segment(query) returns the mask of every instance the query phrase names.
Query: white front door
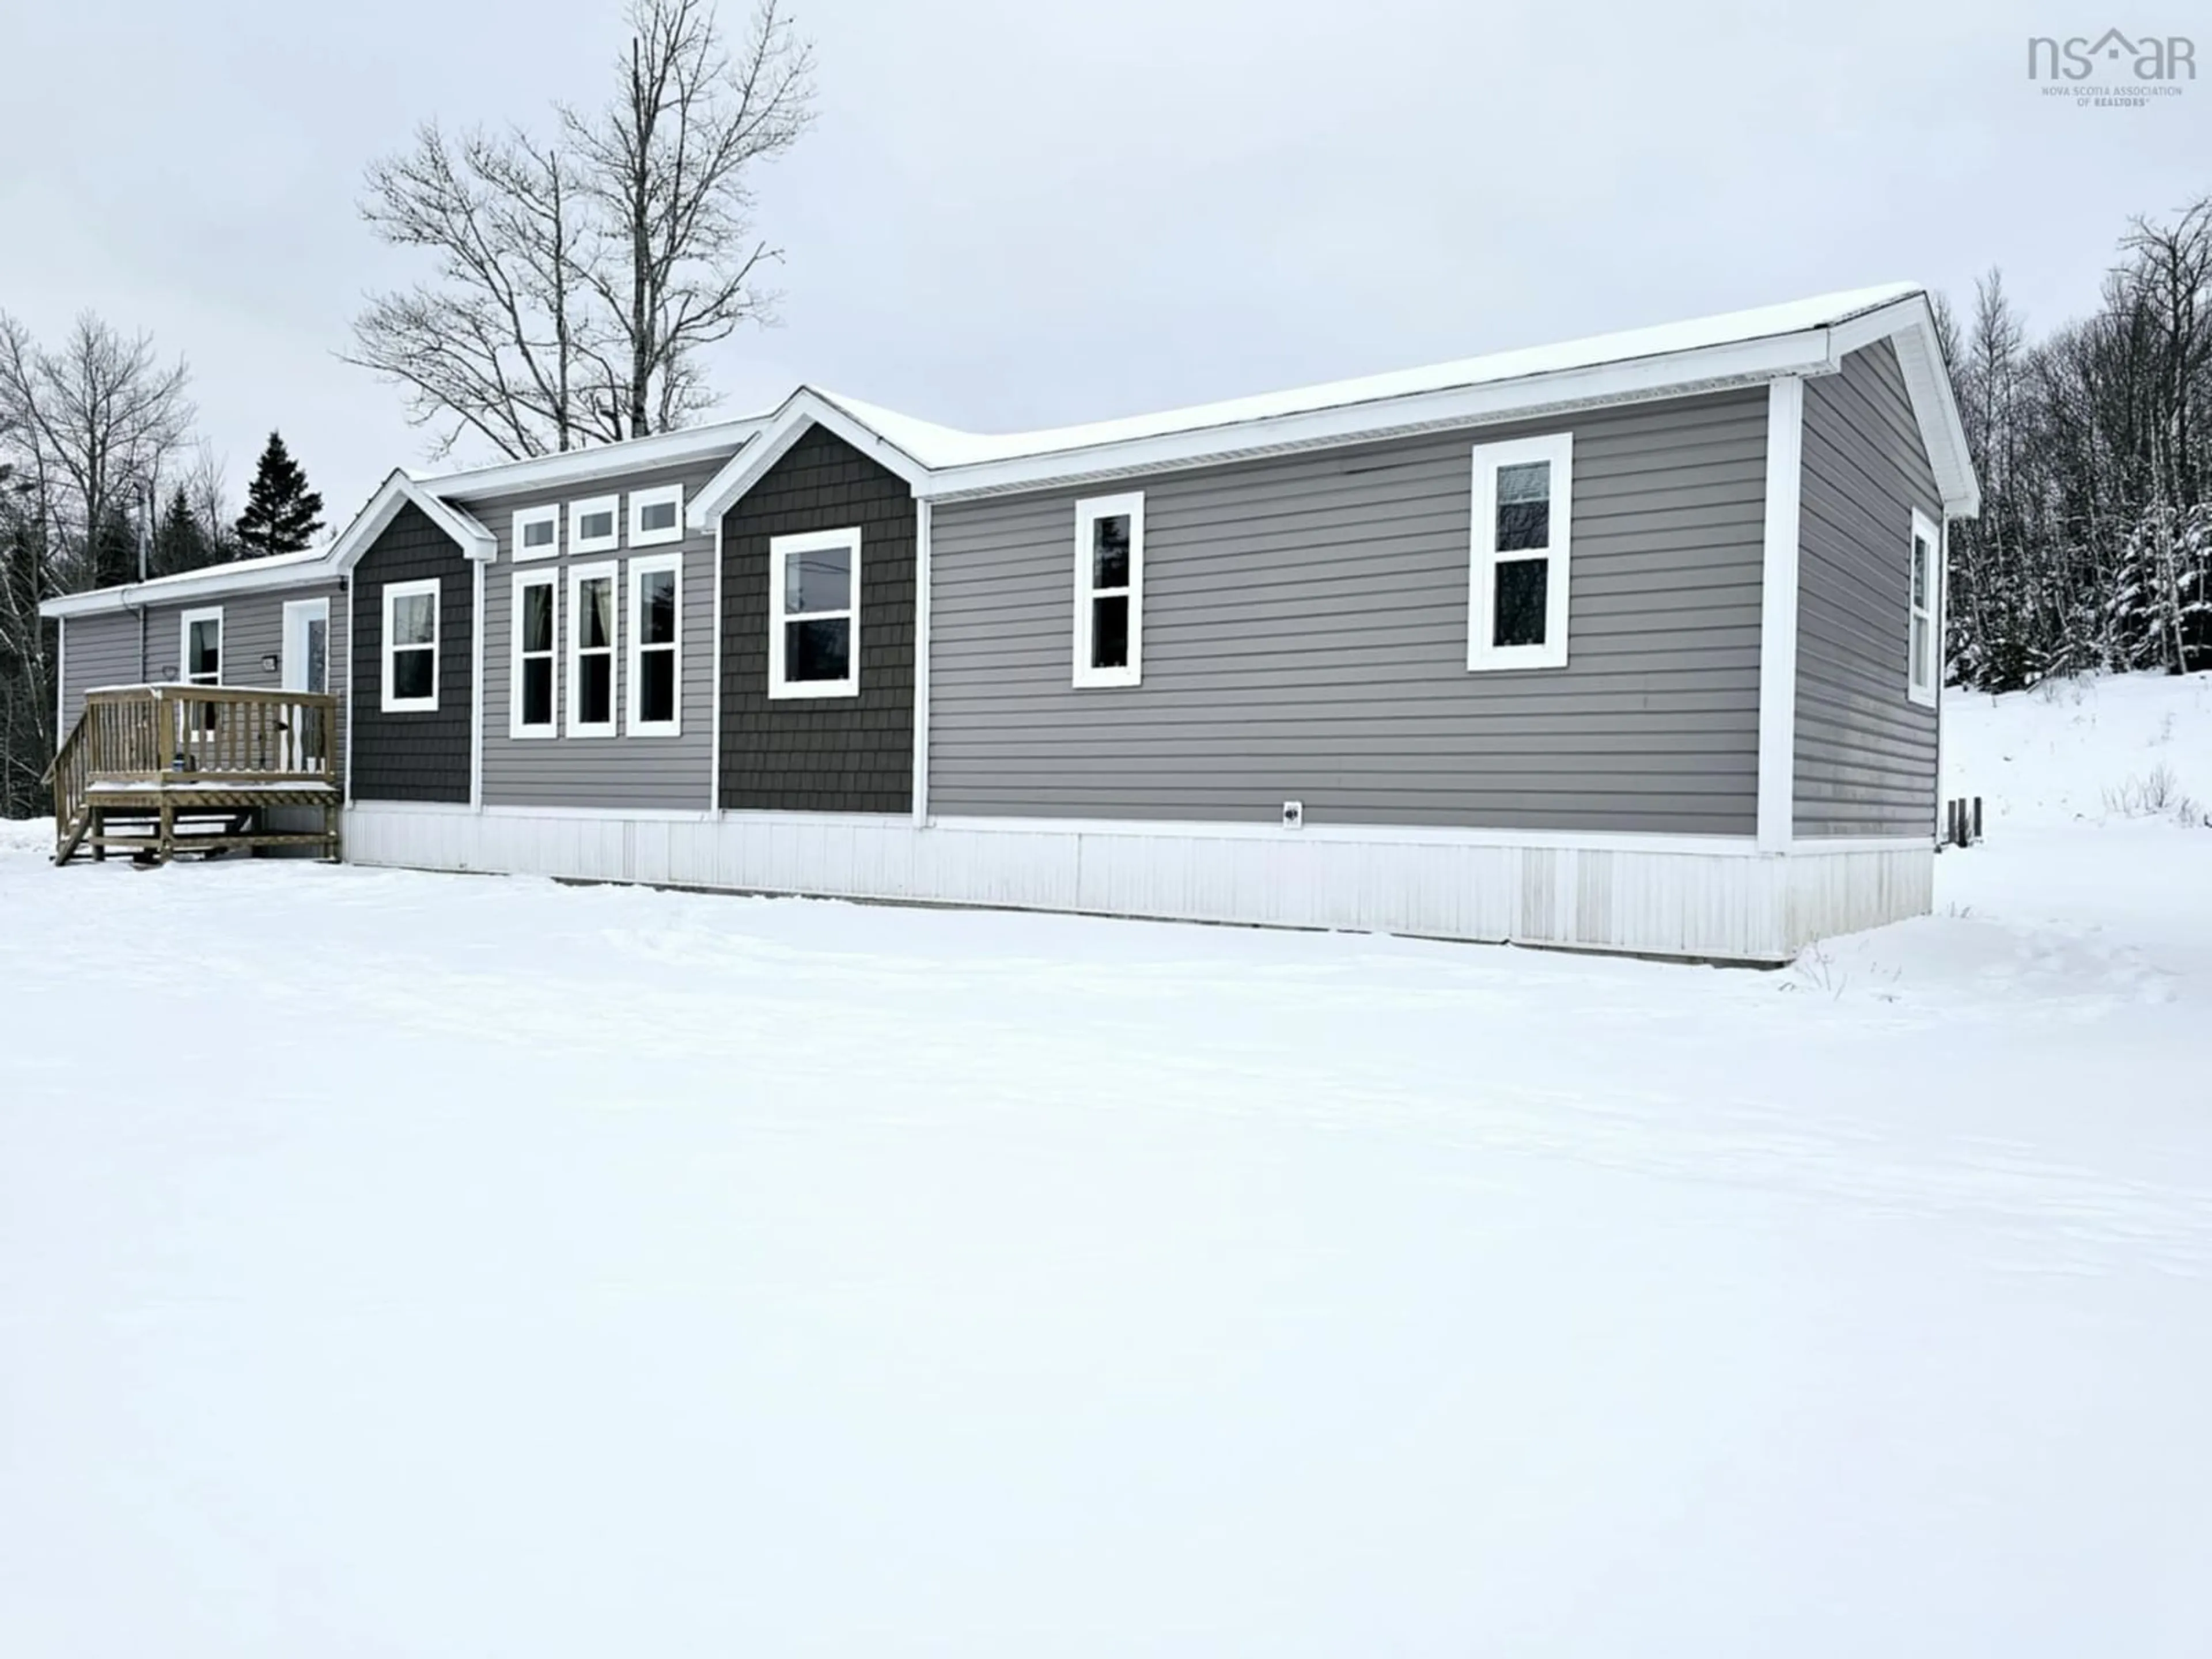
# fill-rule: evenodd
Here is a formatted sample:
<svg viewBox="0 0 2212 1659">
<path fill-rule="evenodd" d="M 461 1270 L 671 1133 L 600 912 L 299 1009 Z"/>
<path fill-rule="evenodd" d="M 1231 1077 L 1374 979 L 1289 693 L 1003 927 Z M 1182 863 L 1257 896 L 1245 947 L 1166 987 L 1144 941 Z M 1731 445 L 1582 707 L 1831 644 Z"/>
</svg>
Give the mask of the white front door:
<svg viewBox="0 0 2212 1659">
<path fill-rule="evenodd" d="M 286 602 L 283 611 L 283 690 L 320 694 L 329 690 L 329 602 L 327 598 Z"/>
<path fill-rule="evenodd" d="M 282 648 L 283 690 L 319 694 L 330 690 L 329 637 L 329 599 L 325 598 L 285 602 Z M 308 770 L 308 761 L 295 734 L 286 766 L 294 770 Z"/>
</svg>

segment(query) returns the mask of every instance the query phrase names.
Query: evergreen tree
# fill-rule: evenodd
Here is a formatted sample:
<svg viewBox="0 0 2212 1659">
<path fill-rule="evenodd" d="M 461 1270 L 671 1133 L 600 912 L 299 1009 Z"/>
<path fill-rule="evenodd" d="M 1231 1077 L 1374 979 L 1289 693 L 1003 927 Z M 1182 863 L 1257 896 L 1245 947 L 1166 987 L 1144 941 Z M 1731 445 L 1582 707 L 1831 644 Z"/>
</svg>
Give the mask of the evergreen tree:
<svg viewBox="0 0 2212 1659">
<path fill-rule="evenodd" d="M 305 473 L 289 454 L 279 433 L 272 432 L 260 459 L 235 531 L 245 556 L 295 551 L 307 547 L 323 524 L 319 517 L 323 504 L 320 495 L 307 489 Z"/>
<path fill-rule="evenodd" d="M 217 562 L 220 554 L 191 506 L 184 486 L 179 485 L 158 523 L 152 551 L 152 574 L 167 575 L 201 568 Z"/>
</svg>

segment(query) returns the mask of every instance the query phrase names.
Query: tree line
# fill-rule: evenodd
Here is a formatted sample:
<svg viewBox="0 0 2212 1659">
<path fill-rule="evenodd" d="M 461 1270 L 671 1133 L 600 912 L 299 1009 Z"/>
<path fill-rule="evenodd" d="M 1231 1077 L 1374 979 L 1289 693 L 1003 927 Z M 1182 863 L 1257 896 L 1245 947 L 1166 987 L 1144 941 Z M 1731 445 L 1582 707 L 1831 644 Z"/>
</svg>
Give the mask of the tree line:
<svg viewBox="0 0 2212 1659">
<path fill-rule="evenodd" d="M 21 322 L 0 311 L 0 817 L 43 811 L 47 797 L 40 779 L 55 748 L 57 630 L 38 615 L 41 601 L 57 595 L 171 574 L 240 558 L 304 549 L 322 527 L 321 502 L 277 433 L 270 433 L 242 513 L 230 514 L 222 461 L 195 430 L 186 364 L 161 358 L 147 336 L 126 336 L 94 314 L 82 315 L 58 343 L 42 344 Z"/>
<path fill-rule="evenodd" d="M 1962 331 L 1947 306 L 1937 319 L 1984 499 L 1980 518 L 1951 526 L 1947 650 L 1953 682 L 1994 692 L 2086 671 L 2153 669 L 2178 673 L 2212 666 L 2212 197 L 2166 218 L 2138 218 L 2129 225 L 2094 312 L 2033 340 L 1996 269 L 1978 283 L 1971 319 Z"/>
</svg>

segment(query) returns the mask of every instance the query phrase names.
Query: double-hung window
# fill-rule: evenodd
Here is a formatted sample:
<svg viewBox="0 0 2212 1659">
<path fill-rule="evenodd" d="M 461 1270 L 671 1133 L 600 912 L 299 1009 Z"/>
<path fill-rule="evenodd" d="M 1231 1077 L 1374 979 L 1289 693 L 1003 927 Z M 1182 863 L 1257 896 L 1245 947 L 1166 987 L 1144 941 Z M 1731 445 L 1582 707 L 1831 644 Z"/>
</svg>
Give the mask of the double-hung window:
<svg viewBox="0 0 2212 1659">
<path fill-rule="evenodd" d="M 1940 598 L 1942 575 L 1941 535 L 1934 521 L 1916 508 L 1912 514 L 1909 580 L 1908 696 L 1911 702 L 1932 708 L 1937 700 Z"/>
<path fill-rule="evenodd" d="M 620 496 L 613 495 L 570 503 L 568 509 L 569 550 L 572 554 L 583 555 L 611 551 L 620 547 Z"/>
<path fill-rule="evenodd" d="M 573 738 L 614 736 L 617 729 L 615 692 L 617 630 L 617 564 L 608 563 L 570 568 L 568 596 L 569 623 L 568 733 Z"/>
<path fill-rule="evenodd" d="M 518 563 L 557 556 L 561 507 L 556 503 L 517 511 L 512 517 L 512 556 Z"/>
<path fill-rule="evenodd" d="M 510 736 L 519 738 L 556 736 L 558 574 L 550 571 L 516 575 L 514 580 L 513 644 L 510 693 Z"/>
<path fill-rule="evenodd" d="M 683 538 L 684 488 L 680 483 L 631 491 L 629 497 L 629 544 L 632 548 L 672 543 Z"/>
<path fill-rule="evenodd" d="M 1473 454 L 1470 622 L 1468 665 L 1471 671 L 1565 667 L 1568 659 L 1569 583 L 1572 483 L 1572 436 L 1564 434 L 1474 446 Z"/>
<path fill-rule="evenodd" d="M 434 579 L 386 584 L 383 591 L 382 709 L 386 712 L 431 712 L 439 707 L 440 581 Z"/>
<path fill-rule="evenodd" d="M 1079 687 L 1136 686 L 1141 680 L 1144 542 L 1144 495 L 1134 493 L 1079 501 L 1075 506 L 1073 686 Z"/>
<path fill-rule="evenodd" d="M 627 732 L 633 736 L 680 736 L 682 555 L 670 554 L 631 558 L 629 568 L 629 647 Z"/>
<path fill-rule="evenodd" d="M 854 696 L 859 690 L 861 553 L 861 530 L 854 528 L 770 538 L 769 697 L 791 698 Z"/>
</svg>

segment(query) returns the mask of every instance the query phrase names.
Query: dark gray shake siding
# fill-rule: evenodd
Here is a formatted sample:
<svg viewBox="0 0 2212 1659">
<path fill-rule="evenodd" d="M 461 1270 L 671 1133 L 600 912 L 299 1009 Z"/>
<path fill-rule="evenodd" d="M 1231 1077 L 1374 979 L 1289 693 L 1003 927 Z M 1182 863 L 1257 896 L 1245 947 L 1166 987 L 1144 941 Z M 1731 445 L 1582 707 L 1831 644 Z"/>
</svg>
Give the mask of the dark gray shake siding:
<svg viewBox="0 0 2212 1659">
<path fill-rule="evenodd" d="M 1799 837 L 1894 836 L 1933 833 L 1936 811 L 1937 710 L 1913 703 L 1907 696 L 1911 516 L 1916 506 L 1941 529 L 1943 510 L 1894 351 L 1887 341 L 1849 356 L 1840 373 L 1807 382 L 1804 413 L 1794 818 Z"/>
<path fill-rule="evenodd" d="M 138 617 L 129 611 L 67 618 L 64 718 L 72 726 L 82 711 L 84 692 L 94 688 L 178 679 L 181 667 L 182 616 L 185 611 L 220 608 L 223 614 L 223 681 L 231 685 L 275 689 L 283 686 L 283 611 L 286 602 L 321 598 L 330 602 L 329 667 L 331 689 L 340 695 L 338 739 L 343 743 L 349 611 L 343 591 L 335 581 L 149 605 L 146 611 L 144 669 L 140 669 Z M 276 667 L 264 667 L 267 659 L 275 659 Z"/>
<path fill-rule="evenodd" d="M 821 428 L 811 428 L 724 518 L 724 647 L 721 805 L 729 809 L 901 813 L 911 811 L 915 635 L 915 507 L 905 482 Z M 771 537 L 855 526 L 861 528 L 859 694 L 850 697 L 773 700 L 769 697 L 769 542 Z"/>
<path fill-rule="evenodd" d="M 473 567 L 457 544 L 411 503 L 404 506 L 372 546 L 358 560 L 353 570 L 353 638 L 357 645 L 351 665 L 355 721 L 350 779 L 356 800 L 468 803 L 471 794 Z M 422 713 L 384 713 L 381 708 L 383 590 L 387 583 L 440 579 L 439 708 Z"/>
<path fill-rule="evenodd" d="M 714 708 L 714 539 L 711 533 L 687 533 L 683 541 L 631 549 L 628 544 L 630 492 L 676 483 L 684 485 L 686 504 L 730 457 L 726 454 L 703 463 L 530 494 L 460 503 L 499 538 L 499 557 L 486 571 L 484 647 L 483 798 L 485 805 L 703 811 L 710 808 Z M 628 734 L 630 558 L 673 554 L 684 556 L 681 608 L 680 735 L 641 738 Z M 572 564 L 593 565 L 617 562 L 618 646 L 615 660 L 617 735 L 605 738 L 568 737 L 569 607 L 567 571 Z M 557 573 L 556 738 L 511 738 L 514 577 Z M 569 501 L 617 495 L 623 545 L 614 552 L 570 556 L 566 508 Z M 515 513 L 550 503 L 562 506 L 558 558 L 515 563 L 512 554 Z"/>
<path fill-rule="evenodd" d="M 1299 799 L 1313 823 L 1462 826 L 1533 830 L 1749 834 L 1754 831 L 1766 393 L 1761 388 L 1011 498 L 939 503 L 933 513 L 931 806 L 934 814 L 1277 823 L 1285 799 Z M 1472 672 L 1467 667 L 1473 443 L 1566 430 L 1575 435 L 1569 665 L 1564 669 Z M 1146 494 L 1143 684 L 1128 689 L 1074 689 L 1071 683 L 1074 501 L 1139 488 Z"/>
</svg>

